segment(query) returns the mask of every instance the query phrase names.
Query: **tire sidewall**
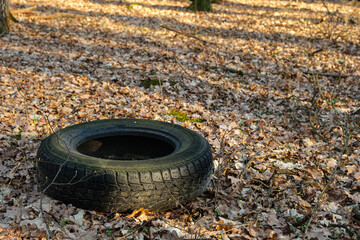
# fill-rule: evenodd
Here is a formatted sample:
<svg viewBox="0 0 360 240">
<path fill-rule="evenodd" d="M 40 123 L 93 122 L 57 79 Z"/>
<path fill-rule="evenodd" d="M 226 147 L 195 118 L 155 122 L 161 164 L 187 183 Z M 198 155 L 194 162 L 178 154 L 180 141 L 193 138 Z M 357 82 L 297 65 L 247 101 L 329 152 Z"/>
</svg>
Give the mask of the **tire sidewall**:
<svg viewBox="0 0 360 240">
<path fill-rule="evenodd" d="M 52 134 L 43 141 L 41 147 L 45 149 L 52 155 L 50 159 L 55 159 L 59 165 L 66 161 L 70 164 L 82 165 L 96 169 L 122 170 L 126 171 L 137 170 L 154 170 L 164 168 L 171 166 L 182 166 L 190 162 L 204 154 L 208 150 L 209 146 L 206 140 L 201 136 L 195 132 L 181 126 L 159 121 L 143 119 L 111 119 L 107 120 L 100 120 L 78 124 L 60 130 Z M 155 133 L 160 137 L 167 138 L 167 140 L 176 143 L 175 150 L 170 154 L 162 157 L 144 160 L 138 160 L 134 161 L 128 160 L 115 160 L 98 158 L 86 155 L 81 153 L 76 149 L 79 144 L 88 140 L 106 136 L 113 136 L 124 131 L 135 131 L 139 133 Z"/>
</svg>

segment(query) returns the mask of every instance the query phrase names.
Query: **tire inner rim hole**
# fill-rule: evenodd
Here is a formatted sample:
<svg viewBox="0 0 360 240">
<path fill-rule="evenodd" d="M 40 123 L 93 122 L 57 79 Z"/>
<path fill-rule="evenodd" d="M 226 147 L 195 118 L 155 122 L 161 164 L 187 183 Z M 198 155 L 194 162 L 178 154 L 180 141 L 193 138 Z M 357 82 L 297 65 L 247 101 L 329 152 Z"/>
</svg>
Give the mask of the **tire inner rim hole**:
<svg viewBox="0 0 360 240">
<path fill-rule="evenodd" d="M 120 135 L 118 136 L 111 136 L 98 138 L 89 140 L 80 144 L 76 149 L 82 154 L 98 158 L 106 159 L 119 160 L 143 160 L 157 158 L 166 156 L 174 152 L 175 148 L 174 144 L 172 144 L 170 140 L 166 139 L 161 139 L 154 137 L 143 136 L 129 135 Z"/>
</svg>

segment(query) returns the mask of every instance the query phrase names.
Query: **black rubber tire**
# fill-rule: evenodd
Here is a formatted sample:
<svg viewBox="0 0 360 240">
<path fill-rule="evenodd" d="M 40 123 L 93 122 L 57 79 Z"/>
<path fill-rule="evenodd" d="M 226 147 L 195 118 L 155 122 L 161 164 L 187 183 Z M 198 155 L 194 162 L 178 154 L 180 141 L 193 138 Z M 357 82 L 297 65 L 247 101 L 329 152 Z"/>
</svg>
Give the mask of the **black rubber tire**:
<svg viewBox="0 0 360 240">
<path fill-rule="evenodd" d="M 181 126 L 163 122 L 143 119 L 109 119 L 82 123 L 65 128 L 54 133 L 42 141 L 37 154 L 40 183 L 46 194 L 65 203 L 70 203 L 80 208 L 104 212 L 111 212 L 115 211 L 122 212 L 142 208 L 153 210 L 164 210 L 172 208 L 189 201 L 203 192 L 209 183 L 213 169 L 211 149 L 207 141 L 197 133 Z M 117 137 L 121 139 L 141 139 L 142 135 L 146 144 L 154 142 L 159 146 L 163 143 L 169 150 L 158 150 L 165 156 L 156 156 L 156 149 L 150 149 L 144 150 L 155 156 L 148 159 L 136 160 L 114 160 L 109 157 L 103 158 L 96 156 L 101 153 L 102 144 L 106 146 L 103 142 L 99 142 L 100 148 L 95 146 L 93 150 L 90 143 L 100 141 L 113 141 Z M 110 142 L 111 151 L 119 151 L 112 146 Z M 139 149 L 147 146 L 139 144 Z M 149 138 L 152 142 L 146 142 Z M 128 144 L 124 142 L 120 144 Z"/>
</svg>

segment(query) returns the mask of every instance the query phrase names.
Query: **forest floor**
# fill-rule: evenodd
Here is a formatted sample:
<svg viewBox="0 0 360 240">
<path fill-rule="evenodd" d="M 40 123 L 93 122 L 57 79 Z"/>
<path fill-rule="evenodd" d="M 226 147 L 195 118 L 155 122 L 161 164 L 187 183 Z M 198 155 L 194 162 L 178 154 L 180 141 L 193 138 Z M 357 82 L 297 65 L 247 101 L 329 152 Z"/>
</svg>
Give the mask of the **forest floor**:
<svg viewBox="0 0 360 240">
<path fill-rule="evenodd" d="M 171 0 L 11 0 L 11 10 L 20 23 L 11 23 L 11 32 L 0 37 L 0 239 L 14 238 L 95 239 L 332 239 L 360 239 L 360 225 L 360 7 L 358 2 L 345 1 L 225 0 L 219 4 L 213 4 L 214 11 L 210 13 L 192 12 L 186 9 L 190 2 Z M 104 213 L 83 210 L 43 196 L 44 217 L 40 210 L 41 190 L 38 185 L 36 153 L 41 141 L 53 131 L 76 123 L 107 118 L 145 118 L 179 124 L 197 132 L 206 138 L 212 147 L 214 160 L 214 173 L 207 190 L 199 197 L 180 208 L 158 213 L 150 213 L 146 210 L 108 215 Z"/>
</svg>

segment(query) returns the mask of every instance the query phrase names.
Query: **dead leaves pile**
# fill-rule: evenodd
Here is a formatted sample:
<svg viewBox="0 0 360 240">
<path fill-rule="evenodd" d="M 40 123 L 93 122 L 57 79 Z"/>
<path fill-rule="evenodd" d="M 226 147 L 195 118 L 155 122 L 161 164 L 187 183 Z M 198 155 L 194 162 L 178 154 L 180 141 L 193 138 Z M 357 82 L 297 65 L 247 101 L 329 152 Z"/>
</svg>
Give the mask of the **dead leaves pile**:
<svg viewBox="0 0 360 240">
<path fill-rule="evenodd" d="M 65 239 L 181 239 L 186 238 L 239 239 L 292 239 L 306 235 L 308 239 L 360 239 L 359 221 L 360 187 L 360 138 L 358 126 L 360 121 L 360 40 L 358 36 L 360 24 L 360 10 L 356 2 L 330 1 L 265 1 L 228 0 L 214 6 L 213 13 L 194 13 L 185 9 L 188 3 L 183 1 L 155 0 L 116 1 L 104 0 L 29 1 L 13 0 L 12 11 L 21 23 L 11 25 L 11 33 L 0 36 L 0 238 L 45 238 L 47 234 L 46 221 L 54 238 Z M 146 208 L 125 214 L 105 214 L 82 210 L 45 197 L 43 201 L 44 216 L 41 215 L 40 200 L 41 191 L 37 185 L 36 152 L 41 140 L 53 131 L 77 123 L 104 118 L 147 118 L 180 124 L 197 132 L 207 138 L 213 149 L 215 170 L 207 191 L 200 197 L 180 208 L 165 212 L 149 212 Z M 321 196 L 321 201 L 309 227 L 307 225 L 312 209 Z M 324 195 L 320 195 L 336 168 L 336 175 Z M 341 151 L 347 143 L 347 151 Z"/>
</svg>

